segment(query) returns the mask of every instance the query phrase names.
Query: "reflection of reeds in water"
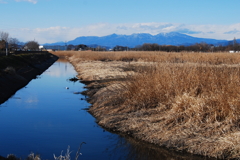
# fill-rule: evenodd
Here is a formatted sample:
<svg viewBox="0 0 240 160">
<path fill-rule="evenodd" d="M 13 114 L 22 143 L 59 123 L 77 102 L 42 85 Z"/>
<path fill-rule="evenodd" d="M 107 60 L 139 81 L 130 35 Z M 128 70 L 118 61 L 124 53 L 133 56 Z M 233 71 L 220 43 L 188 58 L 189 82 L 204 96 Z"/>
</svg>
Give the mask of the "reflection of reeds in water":
<svg viewBox="0 0 240 160">
<path fill-rule="evenodd" d="M 67 62 L 69 61 L 67 59 L 63 57 L 59 57 L 58 62 L 68 63 Z"/>
<path fill-rule="evenodd" d="M 210 158 L 199 156 L 198 156 L 183 152 L 177 152 L 173 150 L 162 147 L 156 146 L 156 145 L 137 140 L 127 135 L 121 134 L 120 135 L 113 139 L 113 136 L 110 136 L 109 139 L 116 143 L 114 144 L 113 142 L 113 145 L 109 146 L 106 151 L 109 155 L 110 159 L 134 160 L 159 160 L 157 159 L 164 160 L 170 160 L 168 159 L 175 160 L 215 160 L 214 158 Z"/>
</svg>

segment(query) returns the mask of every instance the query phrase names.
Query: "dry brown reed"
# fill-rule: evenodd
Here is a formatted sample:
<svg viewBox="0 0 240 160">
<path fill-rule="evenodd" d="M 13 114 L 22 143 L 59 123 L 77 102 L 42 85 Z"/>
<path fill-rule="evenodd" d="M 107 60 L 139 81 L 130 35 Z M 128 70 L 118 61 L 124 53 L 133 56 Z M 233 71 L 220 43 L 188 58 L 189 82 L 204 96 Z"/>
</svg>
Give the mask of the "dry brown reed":
<svg viewBox="0 0 240 160">
<path fill-rule="evenodd" d="M 168 62 L 171 63 L 202 63 L 215 65 L 224 64 L 239 64 L 240 62 L 240 54 L 236 53 L 221 52 L 213 53 L 203 53 L 181 52 L 171 52 L 149 51 L 137 51 L 115 52 L 106 52 L 84 51 L 58 51 L 56 52 L 50 52 L 53 54 L 64 57 L 65 56 L 74 56 L 82 60 L 97 61 L 135 61 L 156 62 L 160 62 L 164 63 Z"/>
<path fill-rule="evenodd" d="M 185 150 L 192 153 L 219 158 L 240 158 L 238 143 L 239 136 L 240 106 L 240 84 L 239 79 L 240 75 L 239 68 L 231 67 L 202 67 L 189 65 L 177 67 L 170 64 L 162 64 L 148 72 L 142 73 L 135 76 L 128 82 L 124 83 L 121 87 L 114 87 L 110 89 L 111 96 L 100 93 L 99 99 L 95 101 L 96 107 L 92 109 L 96 111 L 95 115 L 102 118 L 99 123 L 105 126 L 121 131 L 132 134 L 137 137 L 153 143 L 169 147 L 173 147 L 179 150 Z M 231 138 L 234 134 L 235 138 Z"/>
<path fill-rule="evenodd" d="M 73 55 L 84 60 L 98 60 L 103 61 L 110 60 L 114 61 L 129 60 L 155 62 L 162 62 L 157 63 L 153 66 L 145 68 L 133 76 L 126 82 L 120 82 L 101 89 L 92 97 L 93 106 L 90 108 L 90 112 L 97 118 L 99 124 L 111 129 L 130 134 L 137 138 L 159 145 L 186 151 L 191 153 L 219 158 L 240 158 L 240 147 L 239 143 L 240 137 L 240 68 L 239 64 L 240 60 L 240 54 L 218 53 L 174 53 L 152 52 L 102 52 L 98 53 L 94 52 L 82 52 L 77 55 Z"/>
<path fill-rule="evenodd" d="M 218 158 L 239 158 L 240 154 L 232 156 L 230 152 L 239 153 L 239 147 L 235 147 L 239 138 L 229 140 L 229 136 L 234 134 L 239 133 L 240 109 L 240 83 L 239 78 L 240 76 L 239 67 L 210 67 L 206 66 L 202 67 L 189 65 L 178 67 L 166 64 L 165 66 L 157 66 L 156 70 L 135 76 L 127 85 L 122 95 L 125 100 L 121 106 L 126 108 L 128 105 L 128 112 L 136 112 L 143 109 L 148 110 L 154 109 L 155 112 L 148 117 L 148 121 L 155 125 L 154 129 L 147 130 L 152 134 L 147 134 L 151 140 L 156 139 L 160 139 L 160 144 L 164 144 L 169 147 L 175 147 L 180 150 L 184 149 L 196 154 L 207 155 Z"/>
</svg>

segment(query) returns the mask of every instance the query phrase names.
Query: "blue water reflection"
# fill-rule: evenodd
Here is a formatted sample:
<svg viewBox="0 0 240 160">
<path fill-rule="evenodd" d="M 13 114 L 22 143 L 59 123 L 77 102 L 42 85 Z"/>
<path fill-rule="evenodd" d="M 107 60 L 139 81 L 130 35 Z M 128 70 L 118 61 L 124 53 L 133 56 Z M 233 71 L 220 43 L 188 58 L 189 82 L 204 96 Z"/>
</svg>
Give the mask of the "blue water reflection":
<svg viewBox="0 0 240 160">
<path fill-rule="evenodd" d="M 79 157 L 84 160 L 99 159 L 161 159 L 165 159 L 163 155 L 159 155 L 163 150 L 149 146 L 128 138 L 123 138 L 122 136 L 105 131 L 95 123 L 95 119 L 85 110 L 89 105 L 85 100 L 80 100 L 85 98 L 82 94 L 74 94 L 74 92 L 82 92 L 84 85 L 78 82 L 73 83 L 67 80 L 73 77 L 77 74 L 71 64 L 59 61 L 55 63 L 37 79 L 33 80 L 24 88 L 20 90 L 11 98 L 0 106 L 0 155 L 5 157 L 9 154 L 12 153 L 19 157 L 25 158 L 30 153 L 40 154 L 43 159 L 53 159 L 53 153 L 58 157 L 63 149 L 65 154 L 68 144 L 71 148 L 73 158 L 81 142 L 87 142 L 82 147 L 81 152 L 83 155 Z M 65 88 L 69 86 L 69 90 Z M 172 155 L 172 153 L 168 153 L 168 155 Z M 174 159 L 173 155 L 170 159 Z"/>
<path fill-rule="evenodd" d="M 0 110 L 0 124 L 1 128 L 0 139 L 0 155 L 5 156 L 8 154 L 13 153 L 20 157 L 26 157 L 30 152 L 38 153 L 45 159 L 53 159 L 53 154 L 59 155 L 63 149 L 65 152 L 69 144 L 72 150 L 77 150 L 79 145 L 83 141 L 87 143 L 83 148 L 83 150 L 90 147 L 94 151 L 97 146 L 99 151 L 108 142 L 103 140 L 105 135 L 111 134 L 103 131 L 95 122 L 93 117 L 83 109 L 88 107 L 89 105 L 86 101 L 80 100 L 80 99 L 85 97 L 79 94 L 73 94 L 73 92 L 78 92 L 83 91 L 83 87 L 84 85 L 78 82 L 74 83 L 67 80 L 70 78 L 76 76 L 76 72 L 70 63 L 56 62 L 37 79 L 33 80 L 24 88 L 20 90 L 10 99 L 1 105 Z M 69 86 L 69 90 L 65 88 Z M 88 154 L 87 152 L 82 154 Z"/>
</svg>

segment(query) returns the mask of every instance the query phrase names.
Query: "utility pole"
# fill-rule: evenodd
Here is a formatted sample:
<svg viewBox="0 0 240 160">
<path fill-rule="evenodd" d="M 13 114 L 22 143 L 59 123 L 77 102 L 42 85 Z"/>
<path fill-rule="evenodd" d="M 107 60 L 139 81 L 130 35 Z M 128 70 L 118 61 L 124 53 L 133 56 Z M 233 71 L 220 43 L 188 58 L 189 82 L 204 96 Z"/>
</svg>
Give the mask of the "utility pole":
<svg viewBox="0 0 240 160">
<path fill-rule="evenodd" d="M 8 56 L 8 42 L 5 43 L 6 51 L 6 56 Z"/>
</svg>

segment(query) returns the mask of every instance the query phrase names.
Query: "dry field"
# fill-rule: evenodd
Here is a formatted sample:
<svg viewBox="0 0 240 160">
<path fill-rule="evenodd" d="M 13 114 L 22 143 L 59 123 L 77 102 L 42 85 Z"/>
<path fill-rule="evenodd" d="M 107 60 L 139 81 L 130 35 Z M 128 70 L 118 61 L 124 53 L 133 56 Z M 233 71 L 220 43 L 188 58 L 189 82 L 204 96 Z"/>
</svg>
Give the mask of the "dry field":
<svg viewBox="0 0 240 160">
<path fill-rule="evenodd" d="M 186 151 L 195 154 L 224 159 L 240 158 L 240 78 L 240 54 L 224 53 L 187 53 L 183 52 L 179 53 L 155 52 L 52 52 L 57 55 L 67 56 L 69 60 L 75 67 L 79 74 L 80 79 L 91 82 L 87 87 L 89 90 L 84 93 L 90 96 L 89 101 L 92 105 L 89 110 L 96 118 L 100 125 L 109 129 L 129 134 L 136 138 L 162 146 L 173 148 L 180 151 Z"/>
</svg>

